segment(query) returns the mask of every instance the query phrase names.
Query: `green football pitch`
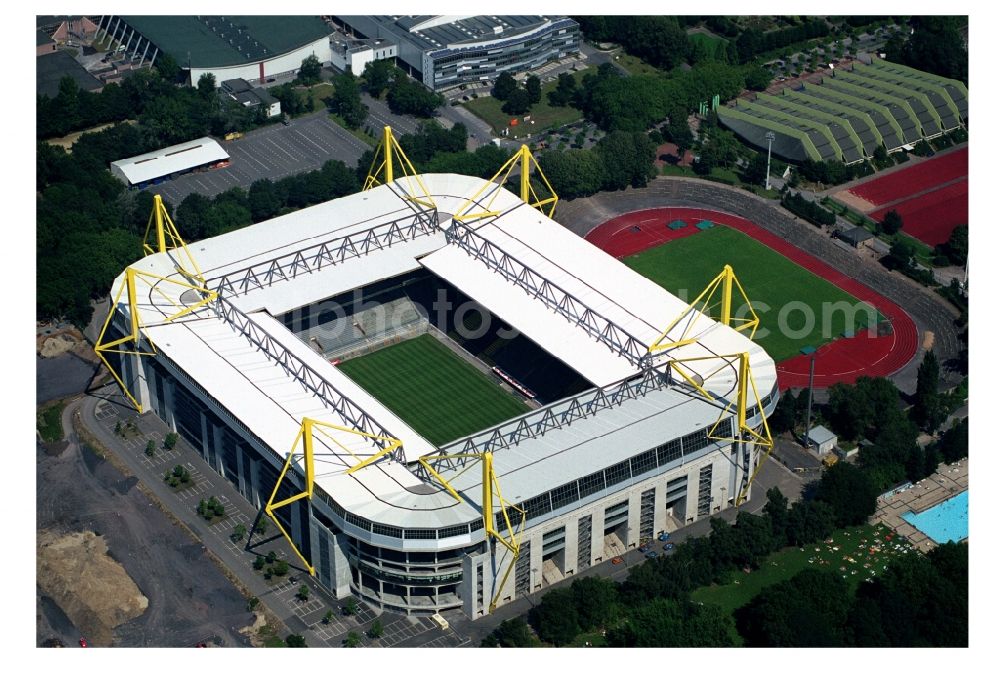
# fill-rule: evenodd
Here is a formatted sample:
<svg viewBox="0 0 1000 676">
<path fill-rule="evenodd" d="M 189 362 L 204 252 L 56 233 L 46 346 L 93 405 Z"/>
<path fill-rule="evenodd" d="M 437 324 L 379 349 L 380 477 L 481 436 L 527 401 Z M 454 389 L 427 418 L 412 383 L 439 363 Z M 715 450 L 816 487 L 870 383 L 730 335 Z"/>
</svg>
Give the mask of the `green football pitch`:
<svg viewBox="0 0 1000 676">
<path fill-rule="evenodd" d="M 502 389 L 488 377 L 463 360 L 432 336 L 426 334 L 341 363 L 340 369 L 430 442 L 439 445 L 497 424 L 529 410 L 522 401 Z"/>
<path fill-rule="evenodd" d="M 840 336 L 849 329 L 855 331 L 868 325 L 872 315 L 878 318 L 877 311 L 849 294 L 745 234 L 730 228 L 718 225 L 702 232 L 669 242 L 623 259 L 628 266 L 684 300 L 692 301 L 722 269 L 725 264 L 730 264 L 761 320 L 755 340 L 778 362 L 799 354 L 804 346 L 818 347 Z M 718 319 L 720 291 L 716 291 L 710 313 Z M 734 298 L 734 312 L 739 316 L 743 302 Z M 848 306 L 859 309 L 850 313 L 843 310 Z M 665 318 L 664 328 L 674 318 Z"/>
</svg>

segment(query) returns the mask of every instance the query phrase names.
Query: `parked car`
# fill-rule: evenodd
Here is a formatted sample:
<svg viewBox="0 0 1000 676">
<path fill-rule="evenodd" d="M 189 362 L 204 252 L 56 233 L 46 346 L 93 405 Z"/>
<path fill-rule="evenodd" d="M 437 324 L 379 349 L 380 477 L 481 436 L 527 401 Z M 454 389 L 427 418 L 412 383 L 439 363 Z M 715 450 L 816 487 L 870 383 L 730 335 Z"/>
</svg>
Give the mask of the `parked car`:
<svg viewBox="0 0 1000 676">
<path fill-rule="evenodd" d="M 79 643 L 80 647 L 87 648 L 88 644 L 85 638 L 81 637 L 79 640 Z"/>
<path fill-rule="evenodd" d="M 649 551 L 645 553 L 646 558 L 651 559 L 657 558 L 659 554 L 655 551 Z"/>
<path fill-rule="evenodd" d="M 663 547 L 664 551 L 668 551 L 673 549 L 675 544 L 667 542 Z"/>
<path fill-rule="evenodd" d="M 666 541 L 669 537 L 670 533 L 663 531 L 665 532 L 661 532 L 658 536 L 658 540 L 661 541 Z"/>
<path fill-rule="evenodd" d="M 612 559 L 612 564 L 614 565 L 618 565 L 622 563 L 623 563 L 624 559 L 620 556 L 617 556 Z"/>
<path fill-rule="evenodd" d="M 643 553 L 650 551 L 651 547 L 650 543 L 645 543 L 639 547 L 639 551 Z"/>
</svg>

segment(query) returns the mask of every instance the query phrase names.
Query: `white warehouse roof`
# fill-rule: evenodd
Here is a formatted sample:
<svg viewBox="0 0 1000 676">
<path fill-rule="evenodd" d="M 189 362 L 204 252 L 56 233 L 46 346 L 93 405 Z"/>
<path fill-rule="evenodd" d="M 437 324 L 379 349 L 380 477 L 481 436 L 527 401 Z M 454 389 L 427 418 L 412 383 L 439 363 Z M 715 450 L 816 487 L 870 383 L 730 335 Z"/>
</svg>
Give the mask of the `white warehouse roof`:
<svg viewBox="0 0 1000 676">
<path fill-rule="evenodd" d="M 110 172 L 132 185 L 142 183 L 174 173 L 186 171 L 202 165 L 229 159 L 228 153 L 211 137 L 203 137 L 185 143 L 172 146 L 141 155 L 112 162 Z"/>
</svg>

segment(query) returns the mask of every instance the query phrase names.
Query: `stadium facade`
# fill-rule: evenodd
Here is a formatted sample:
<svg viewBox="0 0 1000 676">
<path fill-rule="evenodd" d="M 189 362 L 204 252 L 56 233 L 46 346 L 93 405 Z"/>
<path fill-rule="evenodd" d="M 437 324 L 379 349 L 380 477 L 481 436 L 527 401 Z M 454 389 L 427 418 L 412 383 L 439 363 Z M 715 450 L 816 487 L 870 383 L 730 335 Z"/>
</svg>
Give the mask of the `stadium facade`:
<svg viewBox="0 0 1000 676">
<path fill-rule="evenodd" d="M 397 45 L 399 59 L 417 73 L 428 88 L 439 90 L 458 85 L 495 80 L 502 72 L 517 74 L 530 72 L 547 63 L 579 52 L 579 25 L 569 17 L 553 16 L 335 16 L 335 20 L 350 30 L 367 38 L 389 40 Z"/>
<path fill-rule="evenodd" d="M 491 215 L 461 220 L 484 181 L 448 173 L 391 179 L 376 187 L 182 248 L 152 252 L 121 274 L 110 326 L 121 336 L 138 336 L 136 354 L 123 355 L 116 367 L 142 411 L 152 411 L 190 442 L 217 471 L 258 507 L 267 505 L 320 582 L 340 598 L 353 594 L 386 609 L 418 615 L 460 608 L 471 617 L 585 570 L 667 530 L 710 516 L 749 491 L 749 481 L 764 452 L 739 430 L 759 429 L 778 401 L 775 363 L 762 349 L 734 328 L 705 316 L 495 184 L 473 201 Z M 403 339 L 416 330 L 438 331 L 421 293 L 471 301 L 529 340 L 535 353 L 507 369 L 508 378 L 531 384 L 532 368 L 552 362 L 585 384 L 532 400 L 529 413 L 437 447 L 336 367 L 363 343 L 371 349 Z M 737 393 L 750 372 L 760 397 L 746 402 L 743 428 Z M 517 556 L 489 533 L 519 531 Z M 360 313 L 381 309 L 387 319 L 374 331 Z M 442 341 L 461 321 L 446 308 Z M 678 346 L 652 353 L 649 346 L 667 341 Z M 678 316 L 686 318 L 663 336 L 663 328 Z M 506 521 L 512 512 L 523 516 L 522 527 Z M 365 304 L 343 301 L 365 295 Z M 298 499 L 313 486 L 311 499 Z"/>
</svg>

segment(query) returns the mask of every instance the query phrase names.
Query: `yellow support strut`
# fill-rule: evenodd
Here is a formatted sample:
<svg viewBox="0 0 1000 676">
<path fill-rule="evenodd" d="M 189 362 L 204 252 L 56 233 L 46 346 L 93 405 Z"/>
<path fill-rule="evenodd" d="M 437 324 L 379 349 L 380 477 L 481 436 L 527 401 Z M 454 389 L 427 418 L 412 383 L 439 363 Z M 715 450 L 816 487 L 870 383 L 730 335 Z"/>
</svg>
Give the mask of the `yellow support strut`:
<svg viewBox="0 0 1000 676">
<path fill-rule="evenodd" d="M 405 178 L 406 186 L 403 186 L 406 193 L 406 198 L 424 207 L 436 209 L 436 205 L 434 201 L 419 175 L 394 136 L 390 126 L 385 126 L 383 130 L 383 138 L 376 149 L 373 161 L 363 187 L 364 192 L 380 185 L 399 184 Z M 404 177 L 397 179 L 394 168 L 397 161 Z"/>
<path fill-rule="evenodd" d="M 721 297 L 719 322 L 730 326 L 735 330 L 744 333 L 749 330 L 749 338 L 753 339 L 760 322 L 759 318 L 731 266 L 727 264 L 720 273 L 709 284 L 660 335 L 649 348 L 649 352 L 653 353 L 682 346 L 696 342 L 697 338 L 690 337 L 690 333 L 697 320 L 698 313 L 711 318 L 711 303 L 717 291 L 721 288 Z M 748 309 L 750 318 L 738 320 L 734 325 L 732 314 L 732 299 L 734 286 L 739 293 Z M 667 335 L 686 319 L 687 321 L 680 337 L 673 340 L 667 340 Z"/>
<path fill-rule="evenodd" d="M 350 434 L 386 444 L 379 452 L 351 467 L 346 473 L 350 474 L 374 462 L 401 447 L 403 443 L 398 439 L 374 435 L 338 425 L 309 418 L 303 418 L 298 433 L 264 509 L 268 517 L 273 521 L 298 557 L 306 567 L 310 575 L 315 576 L 315 568 L 300 550 L 274 513 L 276 510 L 302 499 L 311 500 L 314 492 L 315 472 L 315 458 L 314 435 L 317 431 L 322 434 L 334 444 L 356 459 L 360 460 L 355 453 L 323 430 L 328 429 Z M 304 464 L 305 486 L 303 491 L 279 501 L 275 501 L 280 487 L 295 457 L 301 441 Z"/>
<path fill-rule="evenodd" d="M 722 360 L 720 367 L 702 378 L 703 382 L 723 370 L 735 364 L 737 375 L 737 394 L 735 403 L 730 401 L 722 410 L 718 419 L 708 430 L 708 438 L 717 441 L 729 441 L 750 444 L 752 453 L 754 448 L 761 447 L 766 448 L 766 453 L 755 466 L 751 475 L 740 492 L 735 503 L 738 507 L 745 499 L 747 493 L 761 466 L 772 451 L 774 443 L 749 363 L 749 352 L 676 359 L 668 362 L 669 366 L 679 374 L 705 397 L 713 401 L 718 400 L 695 380 L 693 376 L 680 366 L 684 363 L 717 360 Z M 716 436 L 716 431 L 735 405 L 736 411 L 737 429 L 733 437 Z M 747 425 L 747 405 L 752 402 L 755 404 L 762 420 L 761 425 L 762 433 Z"/>
<path fill-rule="evenodd" d="M 520 169 L 520 199 L 533 208 L 537 208 L 548 216 L 552 217 L 558 201 L 558 197 L 527 145 L 522 145 L 518 151 L 471 197 L 464 202 L 453 217 L 457 221 L 464 222 L 486 217 L 499 215 L 499 211 L 493 209 L 493 203 L 515 167 Z M 550 196 L 543 199 L 539 197 L 530 181 L 532 166 Z M 483 211 L 473 211 L 478 199 L 488 192 L 489 196 Z M 547 210 L 542 207 L 549 206 Z"/>
<path fill-rule="evenodd" d="M 495 610 L 501 593 L 520 555 L 520 535 L 526 522 L 526 512 L 520 507 L 510 504 L 503 498 L 498 480 L 493 469 L 492 452 L 483 453 L 435 454 L 421 457 L 417 460 L 440 485 L 460 503 L 463 499 L 444 477 L 434 469 L 432 463 L 453 459 L 479 459 L 482 465 L 482 502 L 481 507 L 485 536 L 488 542 L 491 537 L 505 547 L 512 555 L 511 561 L 507 567 L 491 600 L 489 608 L 490 614 Z M 505 536 L 495 528 L 494 497 L 499 505 L 505 528 L 510 536 Z M 508 510 L 520 513 L 520 521 L 517 525 L 511 520 Z"/>
<path fill-rule="evenodd" d="M 142 406 L 105 356 L 106 352 L 126 355 L 147 356 L 156 355 L 155 346 L 149 337 L 143 335 L 142 330 L 145 326 L 141 320 L 138 304 L 136 285 L 136 278 L 141 279 L 151 284 L 153 291 L 173 305 L 177 311 L 161 320 L 165 324 L 180 318 L 193 312 L 217 298 L 217 292 L 179 280 L 169 279 L 152 273 L 140 271 L 130 267 L 125 270 L 125 278 L 119 287 L 110 305 L 108 315 L 103 325 L 95 345 L 95 352 L 120 386 L 123 392 L 139 413 L 143 412 Z M 127 336 L 105 343 L 104 338 L 116 312 L 123 294 L 125 294 L 128 307 L 130 330 Z M 167 283 L 198 292 L 203 296 L 199 301 L 187 306 L 182 306 L 151 283 Z M 141 344 L 143 337 L 149 345 L 149 351 L 143 351 Z M 124 349 L 120 346 L 130 342 L 134 344 L 134 349 Z"/>
<path fill-rule="evenodd" d="M 154 205 L 147 224 L 142 246 L 145 254 L 164 253 L 175 250 L 179 259 L 174 261 L 177 269 L 201 287 L 205 287 L 205 279 L 198 265 L 169 215 L 160 195 L 154 195 Z M 149 242 L 151 232 L 155 233 L 156 249 L 152 247 Z"/>
</svg>

